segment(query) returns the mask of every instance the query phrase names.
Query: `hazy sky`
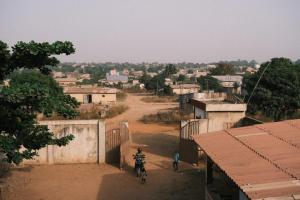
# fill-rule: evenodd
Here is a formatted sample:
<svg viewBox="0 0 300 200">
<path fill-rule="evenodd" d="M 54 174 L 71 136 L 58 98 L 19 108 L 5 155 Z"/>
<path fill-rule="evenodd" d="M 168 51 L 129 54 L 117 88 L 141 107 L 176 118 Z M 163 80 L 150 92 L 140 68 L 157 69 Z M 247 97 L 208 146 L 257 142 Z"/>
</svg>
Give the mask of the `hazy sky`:
<svg viewBox="0 0 300 200">
<path fill-rule="evenodd" d="M 64 61 L 104 62 L 108 61 L 119 62 L 184 62 L 209 62 L 222 60 L 243 59 L 255 59 L 261 62 L 277 56 L 284 56 L 293 59 L 300 59 L 300 0 L 80 0 L 0 0 L 0 39 L 11 45 L 21 40 L 26 41 L 43 41 L 68 40 L 73 42 L 76 48 L 76 53 L 72 56 L 60 58 Z"/>
</svg>

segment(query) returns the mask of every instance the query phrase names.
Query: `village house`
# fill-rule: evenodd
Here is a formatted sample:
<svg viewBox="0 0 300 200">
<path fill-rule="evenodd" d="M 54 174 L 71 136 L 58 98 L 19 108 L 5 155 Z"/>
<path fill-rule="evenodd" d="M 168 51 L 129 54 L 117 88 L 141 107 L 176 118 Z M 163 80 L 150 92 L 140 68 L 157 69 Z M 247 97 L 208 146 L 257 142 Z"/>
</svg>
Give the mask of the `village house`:
<svg viewBox="0 0 300 200">
<path fill-rule="evenodd" d="M 300 119 L 262 124 L 231 129 L 205 134 L 192 135 L 193 139 L 203 153 L 202 158 L 206 166 L 205 175 L 205 195 L 206 199 L 222 199 L 243 200 L 255 199 L 258 200 L 291 200 L 300 199 L 300 136 L 299 132 L 300 128 Z"/>
<path fill-rule="evenodd" d="M 101 104 L 112 103 L 116 102 L 116 97 L 117 89 L 111 88 L 87 87 L 89 88 L 73 87 L 65 87 L 64 89 L 64 93 L 68 94 L 76 99 L 78 102 L 86 104 L 88 103 Z"/>
<path fill-rule="evenodd" d="M 127 83 L 128 81 L 128 76 L 122 75 L 112 75 L 106 74 L 106 81 L 103 82 L 110 84 L 108 85 L 118 84 L 119 82 L 123 83 Z"/>
<path fill-rule="evenodd" d="M 128 76 L 129 74 L 130 73 L 128 69 L 123 69 L 122 75 L 124 75 Z"/>
<path fill-rule="evenodd" d="M 77 79 L 75 78 L 55 78 L 55 79 L 58 83 L 59 85 L 63 87 L 68 86 L 75 86 L 77 81 Z"/>
<path fill-rule="evenodd" d="M 191 137 L 194 135 L 209 133 L 215 131 L 219 131 L 228 129 L 232 127 L 239 126 L 243 121 L 246 115 L 245 114 L 247 105 L 243 103 L 240 103 L 225 93 L 195 93 L 192 98 L 188 99 L 188 103 L 192 105 L 192 109 L 194 114 L 194 119 L 186 120 L 182 120 L 180 126 L 180 138 L 179 149 L 182 160 L 188 162 L 192 164 L 198 162 L 199 152 L 194 145 L 194 142 Z"/>
<path fill-rule="evenodd" d="M 198 70 L 194 70 L 193 72 L 193 76 L 196 77 L 207 76 L 208 73 L 206 71 Z"/>
<path fill-rule="evenodd" d="M 245 103 L 241 103 L 231 102 L 226 99 L 223 95 L 218 98 L 208 99 L 199 99 L 195 98 L 191 99 L 190 103 L 194 106 L 194 119 L 207 119 L 207 124 L 208 130 L 205 131 L 207 132 L 222 130 L 227 129 L 232 127 L 242 119 L 244 118 L 247 107 Z M 224 93 L 219 93 L 222 94 Z"/>
<path fill-rule="evenodd" d="M 181 84 L 179 85 L 170 85 L 171 88 L 173 93 L 179 95 L 184 94 L 195 93 L 199 92 L 200 88 L 200 86 L 196 84 Z"/>
<path fill-rule="evenodd" d="M 133 77 L 138 78 L 142 76 L 143 76 L 144 72 L 142 71 L 133 71 L 130 73 Z"/>
<path fill-rule="evenodd" d="M 225 90 L 226 92 L 231 93 L 235 93 L 239 94 L 241 93 L 241 89 L 242 81 L 243 77 L 239 75 L 220 75 L 216 76 L 211 76 L 214 78 L 220 81 L 220 82 L 222 86 Z"/>
</svg>

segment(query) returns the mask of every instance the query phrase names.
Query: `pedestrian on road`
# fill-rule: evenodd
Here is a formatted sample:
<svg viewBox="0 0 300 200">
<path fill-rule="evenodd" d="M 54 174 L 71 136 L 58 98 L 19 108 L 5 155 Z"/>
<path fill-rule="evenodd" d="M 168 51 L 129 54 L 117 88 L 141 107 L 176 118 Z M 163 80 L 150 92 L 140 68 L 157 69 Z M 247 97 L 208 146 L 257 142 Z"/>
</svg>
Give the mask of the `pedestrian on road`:
<svg viewBox="0 0 300 200">
<path fill-rule="evenodd" d="M 178 150 L 176 150 L 174 156 L 173 167 L 174 171 L 178 171 L 178 165 L 180 157 Z"/>
</svg>

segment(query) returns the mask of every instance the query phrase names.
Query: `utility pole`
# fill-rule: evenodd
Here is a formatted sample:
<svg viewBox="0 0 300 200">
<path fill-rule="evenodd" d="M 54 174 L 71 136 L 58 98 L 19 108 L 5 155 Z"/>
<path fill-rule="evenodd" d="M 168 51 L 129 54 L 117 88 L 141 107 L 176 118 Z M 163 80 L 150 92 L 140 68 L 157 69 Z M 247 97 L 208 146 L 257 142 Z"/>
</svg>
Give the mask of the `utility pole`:
<svg viewBox="0 0 300 200">
<path fill-rule="evenodd" d="M 208 84 L 208 80 L 206 80 L 206 86 L 207 94 L 209 92 L 208 87 L 209 89 Z"/>
<path fill-rule="evenodd" d="M 156 86 L 156 95 L 158 95 L 158 81 L 157 79 Z"/>
</svg>

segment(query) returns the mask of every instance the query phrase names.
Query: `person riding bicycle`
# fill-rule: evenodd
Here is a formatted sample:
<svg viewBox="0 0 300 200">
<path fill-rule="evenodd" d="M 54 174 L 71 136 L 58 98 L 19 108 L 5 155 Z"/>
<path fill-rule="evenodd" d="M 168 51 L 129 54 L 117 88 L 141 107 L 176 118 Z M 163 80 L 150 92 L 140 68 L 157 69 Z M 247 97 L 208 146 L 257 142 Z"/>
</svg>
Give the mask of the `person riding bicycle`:
<svg viewBox="0 0 300 200">
<path fill-rule="evenodd" d="M 143 153 L 141 148 L 139 148 L 138 147 L 137 152 L 134 156 L 133 154 L 133 158 L 135 159 L 135 170 L 139 169 L 140 170 L 142 169 L 145 163 L 145 155 Z"/>
</svg>

